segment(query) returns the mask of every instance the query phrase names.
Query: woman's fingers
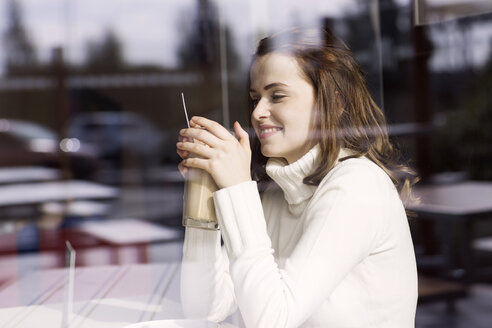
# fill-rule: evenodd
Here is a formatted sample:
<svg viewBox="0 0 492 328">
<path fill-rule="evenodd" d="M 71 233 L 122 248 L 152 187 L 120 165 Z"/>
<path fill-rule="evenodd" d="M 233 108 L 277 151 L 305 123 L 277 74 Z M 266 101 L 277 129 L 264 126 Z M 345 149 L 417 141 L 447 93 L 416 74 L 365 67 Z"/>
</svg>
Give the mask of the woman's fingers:
<svg viewBox="0 0 492 328">
<path fill-rule="evenodd" d="M 182 162 L 185 167 L 190 167 L 199 168 L 204 170 L 210 173 L 209 170 L 208 160 L 207 159 L 197 158 L 193 157 L 195 158 L 189 158 L 187 159 Z"/>
<path fill-rule="evenodd" d="M 249 134 L 243 129 L 239 122 L 236 121 L 234 124 L 234 129 L 237 136 L 239 140 L 239 142 L 243 147 L 244 148 L 250 150 Z"/>
<path fill-rule="evenodd" d="M 186 176 L 189 170 L 184 164 L 184 160 L 182 161 L 178 164 L 178 169 L 181 174 L 184 177 L 182 178 L 186 178 Z"/>
<path fill-rule="evenodd" d="M 192 141 L 188 138 L 180 135 L 178 137 L 178 141 L 181 142 L 185 142 Z"/>
<path fill-rule="evenodd" d="M 213 156 L 213 152 L 212 148 L 208 147 L 208 146 L 197 143 L 191 142 L 178 142 L 176 145 L 179 151 L 185 152 L 192 153 L 204 158 L 209 158 Z"/>
<path fill-rule="evenodd" d="M 221 140 L 219 139 L 214 135 L 208 131 L 201 128 L 195 128 L 191 127 L 193 128 L 187 128 L 180 130 L 180 135 L 183 137 L 187 137 L 196 141 L 199 141 L 211 147 L 216 147 L 220 146 Z"/>
<path fill-rule="evenodd" d="M 188 157 L 189 156 L 189 152 L 188 151 L 184 151 L 179 149 L 177 149 L 177 153 L 180 157 L 180 158 L 184 159 Z M 190 139 L 186 137 L 179 135 L 178 138 L 179 142 L 186 142 L 190 141 Z"/>
<path fill-rule="evenodd" d="M 251 152 L 248 133 L 236 121 L 234 125 L 234 132 L 230 132 L 218 123 L 201 117 L 193 117 L 190 123 L 190 128 L 185 128 L 180 131 L 180 141 L 176 144 L 178 152 L 180 155 L 189 154 L 179 165 L 180 171 L 184 175 L 183 167 L 203 169 L 210 174 L 219 188 L 223 188 L 247 181 L 251 181 L 250 169 L 251 163 Z M 189 141 L 183 141 L 186 137 Z M 195 156 L 188 156 L 191 154 Z"/>
<path fill-rule="evenodd" d="M 181 157 L 179 158 L 185 159 L 189 156 L 189 152 L 188 151 L 184 151 L 179 149 L 177 149 L 177 154 Z"/>
<path fill-rule="evenodd" d="M 197 125 L 204 128 L 220 139 L 225 140 L 230 140 L 234 138 L 230 132 L 228 130 L 218 123 L 212 120 L 203 117 L 197 116 L 193 116 L 190 122 L 190 123 L 193 127 L 193 125 Z"/>
</svg>

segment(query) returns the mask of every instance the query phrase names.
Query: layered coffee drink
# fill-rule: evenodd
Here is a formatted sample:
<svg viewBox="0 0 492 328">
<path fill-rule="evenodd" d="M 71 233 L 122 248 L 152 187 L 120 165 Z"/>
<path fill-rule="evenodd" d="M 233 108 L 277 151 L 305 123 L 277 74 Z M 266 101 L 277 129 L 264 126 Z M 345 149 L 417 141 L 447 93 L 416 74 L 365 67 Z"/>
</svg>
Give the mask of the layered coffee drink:
<svg viewBox="0 0 492 328">
<path fill-rule="evenodd" d="M 213 199 L 213 194 L 218 188 L 210 174 L 202 169 L 194 168 L 189 168 L 189 169 L 185 183 L 183 217 L 183 226 L 188 227 L 199 228 L 211 230 L 218 230 L 218 226 Z"/>
<path fill-rule="evenodd" d="M 219 230 L 213 199 L 213 193 L 218 190 L 217 186 L 211 175 L 203 169 L 193 168 L 188 168 L 188 173 L 186 177 L 185 184 L 183 210 L 183 226 L 188 227 L 199 228 L 211 230 Z M 204 145 L 205 144 L 195 139 L 194 142 Z"/>
<path fill-rule="evenodd" d="M 213 200 L 213 194 L 218 188 L 210 174 L 202 169 L 194 168 L 188 168 L 188 173 L 186 177 L 183 201 L 183 226 L 188 227 L 199 228 L 211 230 L 218 230 L 219 228 Z M 189 129 L 190 127 L 185 101 L 184 93 L 181 93 L 184 111 Z M 196 140 L 193 141 L 205 145 L 204 143 Z"/>
</svg>

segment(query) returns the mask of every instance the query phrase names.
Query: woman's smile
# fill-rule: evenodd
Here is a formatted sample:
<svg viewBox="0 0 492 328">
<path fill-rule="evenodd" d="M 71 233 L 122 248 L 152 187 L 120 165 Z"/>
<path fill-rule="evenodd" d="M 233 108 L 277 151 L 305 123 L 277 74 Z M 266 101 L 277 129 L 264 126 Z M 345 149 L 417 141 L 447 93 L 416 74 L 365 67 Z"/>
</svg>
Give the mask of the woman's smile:
<svg viewBox="0 0 492 328">
<path fill-rule="evenodd" d="M 282 130 L 283 130 L 282 128 L 273 126 L 268 126 L 264 125 L 266 126 L 260 126 L 260 130 L 259 135 L 260 140 L 265 139 L 273 135 Z"/>
</svg>

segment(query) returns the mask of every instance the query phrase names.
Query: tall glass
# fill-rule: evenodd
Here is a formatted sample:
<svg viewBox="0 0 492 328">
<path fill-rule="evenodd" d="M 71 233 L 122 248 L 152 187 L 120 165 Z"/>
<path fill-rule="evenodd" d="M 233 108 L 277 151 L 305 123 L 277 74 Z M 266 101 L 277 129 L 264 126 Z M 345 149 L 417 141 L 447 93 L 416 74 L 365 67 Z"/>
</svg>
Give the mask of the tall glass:
<svg viewBox="0 0 492 328">
<path fill-rule="evenodd" d="M 183 209 L 183 226 L 211 230 L 219 230 L 213 199 L 213 193 L 218 190 L 218 187 L 210 174 L 204 170 L 196 168 L 189 168 L 185 182 Z M 196 140 L 193 142 L 200 142 Z"/>
</svg>

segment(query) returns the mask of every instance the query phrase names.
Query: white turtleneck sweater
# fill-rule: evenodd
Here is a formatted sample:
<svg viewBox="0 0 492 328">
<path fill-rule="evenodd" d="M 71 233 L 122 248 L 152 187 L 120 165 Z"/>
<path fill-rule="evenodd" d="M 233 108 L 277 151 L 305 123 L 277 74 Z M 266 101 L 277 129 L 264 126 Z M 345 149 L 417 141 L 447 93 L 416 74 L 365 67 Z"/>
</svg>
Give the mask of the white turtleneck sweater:
<svg viewBox="0 0 492 328">
<path fill-rule="evenodd" d="M 414 327 L 417 296 L 417 277 L 414 251 L 406 215 L 398 194 L 391 180 L 382 169 L 366 158 L 353 158 L 338 162 L 317 187 L 303 184 L 303 178 L 314 171 L 319 159 L 320 150 L 318 144 L 300 159 L 289 165 L 279 158 L 271 158 L 267 164 L 267 174 L 276 182 L 277 188 L 268 188 L 261 199 L 255 182 L 246 182 L 215 192 L 214 199 L 221 232 L 186 228 L 181 283 L 182 304 L 185 314 L 190 317 L 206 317 L 210 320 L 222 321 L 238 307 L 247 327 L 379 327 L 405 328 Z M 345 150 L 341 150 L 339 159 L 350 154 Z M 221 235 L 225 244 L 221 248 Z"/>
</svg>

